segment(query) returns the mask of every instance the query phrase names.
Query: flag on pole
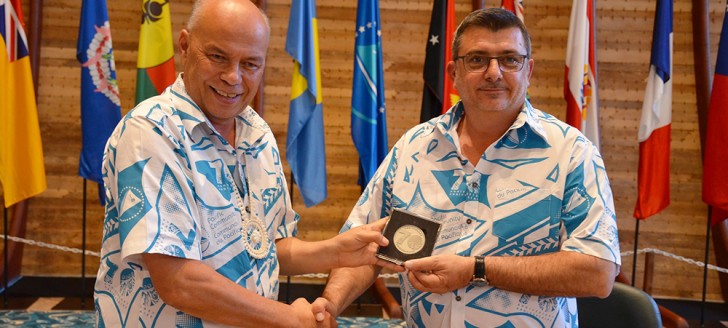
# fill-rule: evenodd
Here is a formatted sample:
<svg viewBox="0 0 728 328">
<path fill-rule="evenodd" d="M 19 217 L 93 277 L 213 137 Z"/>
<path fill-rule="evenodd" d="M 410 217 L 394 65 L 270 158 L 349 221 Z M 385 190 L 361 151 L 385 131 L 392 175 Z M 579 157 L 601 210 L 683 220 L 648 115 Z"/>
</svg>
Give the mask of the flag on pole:
<svg viewBox="0 0 728 328">
<path fill-rule="evenodd" d="M 300 189 L 305 205 L 309 207 L 317 204 L 327 198 L 327 187 L 322 98 L 320 64 L 315 0 L 292 0 L 285 50 L 294 60 L 293 76 L 286 148 L 286 156 L 293 175 L 294 182 Z"/>
<path fill-rule="evenodd" d="M 170 8 L 169 0 L 142 0 L 142 11 L 137 68 L 136 99 L 136 104 L 148 98 L 162 93 L 166 87 L 172 84 L 176 78 Z"/>
<path fill-rule="evenodd" d="M 41 193 L 46 189 L 46 179 L 43 154 L 34 87 L 31 72 L 27 38 L 24 29 L 23 15 L 20 0 L 0 0 L 0 86 L 0 145 L 0 179 L 4 194 L 4 207 L 9 207 L 21 201 Z"/>
<path fill-rule="evenodd" d="M 379 0 L 358 0 L 353 82 L 351 128 L 353 140 L 359 154 L 359 175 L 358 184 L 363 187 L 367 185 L 388 151 L 384 87 Z"/>
<path fill-rule="evenodd" d="M 594 0 L 573 0 L 571 14 L 566 57 L 565 82 L 564 94 L 567 105 L 566 122 L 579 130 L 599 148 L 600 147 L 598 101 L 596 73 L 595 33 Z"/>
<path fill-rule="evenodd" d="M 501 7 L 502 8 L 512 12 L 513 13 L 523 22 L 524 21 L 523 6 L 523 0 L 502 0 Z"/>
<path fill-rule="evenodd" d="M 76 57 L 81 64 L 81 107 L 82 147 L 79 165 L 79 175 L 86 179 L 98 182 L 98 193 L 100 202 L 104 204 L 105 197 L 101 172 L 101 163 L 106 142 L 121 117 L 119 89 L 117 84 L 111 34 L 107 8 L 105 0 L 83 0 L 82 5 Z"/>
<path fill-rule="evenodd" d="M 650 69 L 648 77 L 638 134 L 638 139 L 640 143 L 640 153 L 638 173 L 638 195 L 634 215 L 638 219 L 645 219 L 663 210 L 670 204 L 670 154 L 672 95 L 673 9 L 673 0 L 657 0 L 650 63 Z"/>
<path fill-rule="evenodd" d="M 726 129 L 728 122 L 728 10 L 724 15 L 723 25 L 721 33 L 709 108 L 704 157 L 702 200 L 708 204 L 720 210 L 713 209 L 712 224 L 714 225 L 724 220 L 728 211 L 728 164 L 728 133 Z M 716 215 L 720 211 L 724 215 Z"/>
<path fill-rule="evenodd" d="M 459 101 L 459 95 L 453 87 L 452 82 L 446 71 L 446 66 L 452 59 L 452 43 L 454 36 L 455 27 L 454 0 L 434 0 L 426 49 L 426 53 L 423 77 L 425 82 L 424 87 L 420 121 L 424 122 L 442 114 Z"/>
</svg>

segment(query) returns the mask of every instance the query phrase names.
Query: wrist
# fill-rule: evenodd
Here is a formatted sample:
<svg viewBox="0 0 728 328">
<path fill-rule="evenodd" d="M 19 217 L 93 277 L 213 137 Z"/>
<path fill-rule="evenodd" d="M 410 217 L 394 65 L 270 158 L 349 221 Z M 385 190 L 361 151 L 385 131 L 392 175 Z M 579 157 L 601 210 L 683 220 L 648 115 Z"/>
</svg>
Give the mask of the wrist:
<svg viewBox="0 0 728 328">
<path fill-rule="evenodd" d="M 474 256 L 473 267 L 473 272 L 472 279 L 470 284 L 477 287 L 483 287 L 488 285 L 487 276 L 485 266 L 485 258 L 482 256 Z"/>
</svg>

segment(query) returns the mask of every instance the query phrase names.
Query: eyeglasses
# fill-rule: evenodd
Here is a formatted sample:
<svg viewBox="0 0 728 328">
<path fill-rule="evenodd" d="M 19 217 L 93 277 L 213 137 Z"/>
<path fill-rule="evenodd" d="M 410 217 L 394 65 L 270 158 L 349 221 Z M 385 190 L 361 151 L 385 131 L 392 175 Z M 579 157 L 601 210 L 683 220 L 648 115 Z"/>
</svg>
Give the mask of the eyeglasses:
<svg viewBox="0 0 728 328">
<path fill-rule="evenodd" d="M 496 58 L 499 68 L 503 72 L 519 72 L 523 67 L 528 55 L 512 54 L 497 56 L 487 56 L 476 53 L 461 56 L 455 57 L 454 60 L 463 59 L 463 63 L 466 71 L 474 73 L 479 73 L 487 70 L 491 61 Z"/>
</svg>

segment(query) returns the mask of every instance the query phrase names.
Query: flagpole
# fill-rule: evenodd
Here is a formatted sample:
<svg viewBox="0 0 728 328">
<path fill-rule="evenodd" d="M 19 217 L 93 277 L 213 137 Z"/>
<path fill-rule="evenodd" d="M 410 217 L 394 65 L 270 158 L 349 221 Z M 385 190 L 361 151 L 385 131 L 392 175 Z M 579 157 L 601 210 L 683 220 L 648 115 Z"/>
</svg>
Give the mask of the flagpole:
<svg viewBox="0 0 728 328">
<path fill-rule="evenodd" d="M 635 226 L 634 241 L 633 264 L 632 269 L 631 286 L 635 286 L 636 273 L 637 269 L 638 246 L 639 229 L 640 225 L 640 220 L 635 218 L 636 224 Z"/>
<path fill-rule="evenodd" d="M 8 267 L 8 259 L 9 255 L 8 248 L 8 208 L 4 206 L 4 221 L 3 219 L 4 225 L 4 249 L 3 282 L 3 307 L 6 308 L 8 307 L 7 295 L 8 291 L 8 276 L 9 272 Z"/>
<path fill-rule="evenodd" d="M 291 202 L 290 206 L 293 207 L 294 191 L 294 187 L 295 183 L 294 176 L 292 171 L 291 169 L 290 176 L 289 194 L 291 201 Z M 286 275 L 286 304 L 290 304 L 290 291 L 291 287 L 290 280 L 290 275 Z"/>
<path fill-rule="evenodd" d="M 710 50 L 708 19 L 708 7 L 707 0 L 692 0 L 692 20 L 694 64 L 696 99 L 701 147 L 701 160 L 704 158 L 708 113 L 711 89 L 710 64 Z M 704 316 L 707 286 L 707 268 L 709 255 L 711 215 L 712 209 L 708 205 L 708 211 L 706 227 L 704 272 L 703 277 L 703 286 L 701 306 L 700 326 L 704 327 Z"/>
<path fill-rule="evenodd" d="M 87 189 L 87 179 L 83 178 L 83 197 L 82 212 L 83 210 L 82 219 L 82 235 L 81 272 L 81 297 L 80 301 L 81 309 L 85 309 L 85 285 L 86 281 L 85 272 L 85 268 L 86 260 L 85 262 L 86 242 L 86 236 L 87 214 Z"/>
</svg>

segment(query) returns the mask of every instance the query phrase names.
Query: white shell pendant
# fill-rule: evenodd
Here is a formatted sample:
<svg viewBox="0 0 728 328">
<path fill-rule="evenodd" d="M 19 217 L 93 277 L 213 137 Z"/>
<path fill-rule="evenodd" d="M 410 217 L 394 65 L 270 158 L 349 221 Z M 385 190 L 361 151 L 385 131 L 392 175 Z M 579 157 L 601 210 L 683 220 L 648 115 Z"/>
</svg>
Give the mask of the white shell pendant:
<svg viewBox="0 0 728 328">
<path fill-rule="evenodd" d="M 242 222 L 242 236 L 246 249 L 250 256 L 256 259 L 262 259 L 268 256 L 269 248 L 269 239 L 262 221 L 254 215 L 250 213 L 249 217 Z"/>
</svg>

